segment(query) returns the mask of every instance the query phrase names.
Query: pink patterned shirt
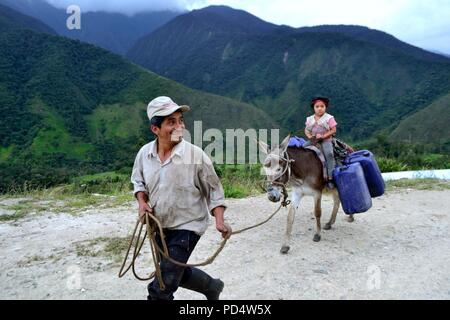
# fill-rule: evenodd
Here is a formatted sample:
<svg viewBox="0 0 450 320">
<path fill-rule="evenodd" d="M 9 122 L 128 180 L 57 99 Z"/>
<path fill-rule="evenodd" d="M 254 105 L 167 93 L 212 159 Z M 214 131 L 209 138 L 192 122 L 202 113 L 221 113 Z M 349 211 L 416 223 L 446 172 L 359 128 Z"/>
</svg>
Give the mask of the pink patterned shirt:
<svg viewBox="0 0 450 320">
<path fill-rule="evenodd" d="M 314 115 L 311 116 L 307 118 L 305 125 L 306 125 L 306 129 L 314 136 L 318 134 L 324 134 L 331 129 L 337 126 L 337 123 L 332 115 L 325 113 L 320 119 L 316 121 Z M 329 137 L 328 139 L 324 139 L 324 141 L 329 141 L 333 138 Z"/>
</svg>

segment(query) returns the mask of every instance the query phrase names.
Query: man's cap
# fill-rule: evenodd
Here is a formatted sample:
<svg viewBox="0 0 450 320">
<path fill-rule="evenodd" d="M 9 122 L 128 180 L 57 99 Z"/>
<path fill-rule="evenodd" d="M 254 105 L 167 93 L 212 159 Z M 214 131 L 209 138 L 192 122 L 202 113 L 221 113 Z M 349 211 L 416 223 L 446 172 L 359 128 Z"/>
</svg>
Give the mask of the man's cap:
<svg viewBox="0 0 450 320">
<path fill-rule="evenodd" d="M 185 112 L 190 110 L 190 107 L 186 105 L 179 105 L 175 103 L 172 99 L 166 96 L 159 96 L 151 101 L 148 105 L 147 110 L 147 114 L 150 121 L 154 116 L 167 116 L 177 111 Z"/>
</svg>

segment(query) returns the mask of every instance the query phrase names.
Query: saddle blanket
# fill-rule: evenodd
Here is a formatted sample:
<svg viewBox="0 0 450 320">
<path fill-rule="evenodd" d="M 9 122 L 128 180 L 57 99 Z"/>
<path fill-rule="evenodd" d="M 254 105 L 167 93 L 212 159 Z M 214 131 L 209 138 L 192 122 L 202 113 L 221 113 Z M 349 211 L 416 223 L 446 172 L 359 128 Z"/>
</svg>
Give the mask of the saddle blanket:
<svg viewBox="0 0 450 320">
<path fill-rule="evenodd" d="M 353 148 L 348 145 L 342 141 L 333 137 L 333 142 L 334 154 L 336 166 L 342 165 L 342 161 L 350 154 L 354 152 Z M 327 180 L 326 160 L 321 149 L 313 145 L 310 145 L 304 148 L 309 149 L 315 152 L 321 161 L 323 166 L 323 171 L 324 179 Z M 295 136 L 290 138 L 289 142 L 288 147 L 302 148 L 307 141 L 305 139 Z"/>
</svg>

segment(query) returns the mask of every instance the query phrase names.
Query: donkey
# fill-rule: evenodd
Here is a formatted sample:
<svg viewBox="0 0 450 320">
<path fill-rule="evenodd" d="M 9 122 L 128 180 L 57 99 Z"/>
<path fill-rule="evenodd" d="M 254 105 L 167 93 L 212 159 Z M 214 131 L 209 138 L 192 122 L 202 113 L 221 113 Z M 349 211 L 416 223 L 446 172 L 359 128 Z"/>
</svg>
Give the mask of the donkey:
<svg viewBox="0 0 450 320">
<path fill-rule="evenodd" d="M 314 196 L 314 213 L 316 220 L 316 231 L 312 241 L 319 242 L 321 239 L 321 204 L 322 194 L 325 192 L 331 193 L 334 202 L 331 217 L 324 227 L 325 230 L 330 230 L 335 221 L 340 204 L 338 193 L 336 188 L 329 191 L 325 188 L 326 182 L 323 176 L 323 165 L 316 153 L 312 150 L 301 148 L 294 148 L 288 147 L 290 136 L 289 134 L 279 146 L 270 151 L 268 145 L 263 142 L 259 141 L 261 151 L 267 155 L 263 167 L 266 175 L 268 184 L 267 191 L 269 200 L 273 202 L 279 202 L 282 195 L 287 195 L 286 187 L 292 186 L 292 202 L 289 208 L 287 220 L 287 227 L 281 251 L 282 254 L 287 254 L 289 250 L 293 224 L 296 212 L 298 211 L 302 197 L 307 196 Z M 349 223 L 354 221 L 353 215 L 349 215 L 347 219 Z"/>
</svg>

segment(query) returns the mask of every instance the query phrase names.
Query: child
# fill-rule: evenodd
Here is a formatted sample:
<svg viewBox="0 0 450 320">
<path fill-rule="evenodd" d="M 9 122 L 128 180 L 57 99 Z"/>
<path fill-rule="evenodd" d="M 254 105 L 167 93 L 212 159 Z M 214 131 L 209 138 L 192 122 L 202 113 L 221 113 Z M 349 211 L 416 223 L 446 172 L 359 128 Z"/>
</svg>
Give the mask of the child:
<svg viewBox="0 0 450 320">
<path fill-rule="evenodd" d="M 333 150 L 332 137 L 336 132 L 337 123 L 332 115 L 326 113 L 329 103 L 329 98 L 319 96 L 313 98 L 311 102 L 311 107 L 315 114 L 307 118 L 306 123 L 305 134 L 309 140 L 304 146 L 312 144 L 316 142 L 320 143 L 326 160 L 328 177 L 327 187 L 331 190 L 334 186 L 332 179 L 332 175 L 335 165 Z"/>
</svg>

